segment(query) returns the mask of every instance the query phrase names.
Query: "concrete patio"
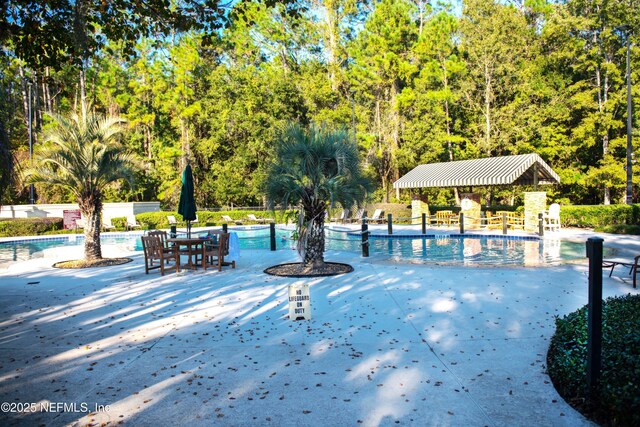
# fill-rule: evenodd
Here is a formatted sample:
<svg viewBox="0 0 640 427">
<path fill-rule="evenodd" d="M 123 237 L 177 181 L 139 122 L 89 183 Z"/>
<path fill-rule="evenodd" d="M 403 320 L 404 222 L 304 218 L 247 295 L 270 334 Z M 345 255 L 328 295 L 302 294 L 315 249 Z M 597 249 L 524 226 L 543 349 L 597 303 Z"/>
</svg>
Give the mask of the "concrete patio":
<svg viewBox="0 0 640 427">
<path fill-rule="evenodd" d="M 394 263 L 376 258 L 364 259 L 353 253 L 327 252 L 327 260 L 352 264 L 356 271 L 342 276 L 310 279 L 278 278 L 261 272 L 270 265 L 298 260 L 294 251 L 243 250 L 237 269 L 144 275 L 142 253 L 129 253 L 134 262 L 118 267 L 81 270 L 51 269 L 52 259 L 42 258 L 14 264 L 0 271 L 0 401 L 4 402 L 0 425 L 140 425 L 301 426 L 391 425 L 512 426 L 575 426 L 592 425 L 558 396 L 546 372 L 546 354 L 555 319 L 587 303 L 587 264 L 583 262 L 541 268 L 461 267 Z M 311 284 L 312 320 L 295 322 L 288 319 L 287 286 L 297 283 Z M 604 297 L 639 292 L 631 287 L 629 277 L 620 272 L 611 279 L 604 275 Z M 625 255 L 638 250 L 638 238 L 606 238 Z M 18 408 L 18 404 L 32 404 L 20 413 L 5 411 Z"/>
</svg>

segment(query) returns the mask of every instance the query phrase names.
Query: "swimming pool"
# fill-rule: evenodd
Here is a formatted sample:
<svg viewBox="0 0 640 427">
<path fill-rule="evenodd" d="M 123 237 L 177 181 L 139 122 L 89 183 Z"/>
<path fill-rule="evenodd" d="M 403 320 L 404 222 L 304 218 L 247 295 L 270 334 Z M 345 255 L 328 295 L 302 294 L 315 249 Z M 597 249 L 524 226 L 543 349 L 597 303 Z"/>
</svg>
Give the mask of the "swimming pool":
<svg viewBox="0 0 640 427">
<path fill-rule="evenodd" d="M 472 265 L 543 265 L 585 258 L 585 244 L 527 236 L 477 235 L 386 235 L 381 234 L 369 236 L 370 256 L 400 262 L 406 261 L 413 262 Z M 26 239 L 0 243 L 0 263 L 30 259 L 38 256 L 39 252 L 51 248 L 82 245 L 84 240 L 83 236 L 69 235 L 31 239 Z M 326 230 L 326 246 L 328 250 L 361 253 L 361 237 L 352 230 Z M 241 249 L 270 249 L 269 227 L 257 227 L 253 228 L 232 228 L 238 233 Z M 101 235 L 101 244 L 119 246 L 128 251 L 143 251 L 140 238 L 143 233 L 105 233 Z M 278 250 L 295 248 L 295 241 L 290 240 L 292 229 L 276 228 L 276 246 Z M 201 235 L 202 231 L 194 232 L 193 235 Z"/>
</svg>

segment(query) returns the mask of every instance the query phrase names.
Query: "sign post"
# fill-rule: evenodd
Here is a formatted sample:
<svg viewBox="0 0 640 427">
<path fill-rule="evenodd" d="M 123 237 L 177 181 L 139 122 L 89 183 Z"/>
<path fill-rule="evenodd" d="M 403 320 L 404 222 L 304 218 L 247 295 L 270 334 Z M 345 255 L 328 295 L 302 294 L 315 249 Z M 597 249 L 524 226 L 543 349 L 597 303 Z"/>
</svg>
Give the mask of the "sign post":
<svg viewBox="0 0 640 427">
<path fill-rule="evenodd" d="M 73 210 L 63 210 L 63 229 L 68 230 L 74 229 L 77 227 L 76 220 L 81 218 L 81 212 L 78 208 Z"/>
<path fill-rule="evenodd" d="M 587 359 L 586 376 L 589 398 L 597 397 L 602 364 L 602 270 L 603 248 L 603 239 L 598 237 L 592 237 L 587 240 L 586 249 L 589 260 L 588 295 L 588 316 Z"/>
<path fill-rule="evenodd" d="M 298 285 L 294 284 L 289 286 L 289 316 L 290 320 L 297 320 L 301 319 L 310 321 L 311 317 L 309 284 L 302 284 Z"/>
</svg>

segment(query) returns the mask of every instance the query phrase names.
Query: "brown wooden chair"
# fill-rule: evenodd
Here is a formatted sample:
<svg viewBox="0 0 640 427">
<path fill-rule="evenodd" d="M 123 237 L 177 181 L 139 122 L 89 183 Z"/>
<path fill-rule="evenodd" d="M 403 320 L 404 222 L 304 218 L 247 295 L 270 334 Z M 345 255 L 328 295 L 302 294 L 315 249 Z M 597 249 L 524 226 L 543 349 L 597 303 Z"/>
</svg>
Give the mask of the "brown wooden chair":
<svg viewBox="0 0 640 427">
<path fill-rule="evenodd" d="M 168 248 L 169 246 L 167 241 L 168 237 L 168 235 L 166 231 L 162 230 L 151 230 L 153 231 L 148 231 L 147 234 L 149 236 L 155 236 L 159 238 L 161 240 L 163 247 Z"/>
<path fill-rule="evenodd" d="M 163 230 L 153 230 L 147 232 L 148 237 L 149 236 L 154 236 L 160 239 L 162 243 L 164 253 L 173 253 L 173 248 L 170 248 L 168 242 L 167 243 L 168 236 L 167 232 Z M 153 265 L 153 259 L 150 260 L 150 265 Z"/>
<path fill-rule="evenodd" d="M 207 270 L 207 265 L 217 265 L 218 271 L 221 271 L 222 266 L 225 264 L 224 257 L 229 254 L 229 238 L 230 234 L 219 231 L 213 231 L 209 233 L 212 234 L 216 240 L 215 242 L 206 242 L 203 246 L 201 260 L 203 269 Z M 235 268 L 235 261 L 231 261 L 232 268 Z"/>
<path fill-rule="evenodd" d="M 176 246 L 167 251 L 165 251 L 161 238 L 155 235 L 141 237 L 145 258 L 145 273 L 148 274 L 150 270 L 159 268 L 161 272 L 161 275 L 164 275 L 165 271 L 174 270 L 179 273 L 180 257 Z M 168 266 L 167 263 L 172 260 L 176 263 L 172 266 Z M 158 261 L 159 265 L 155 266 L 153 265 L 154 261 Z"/>
</svg>

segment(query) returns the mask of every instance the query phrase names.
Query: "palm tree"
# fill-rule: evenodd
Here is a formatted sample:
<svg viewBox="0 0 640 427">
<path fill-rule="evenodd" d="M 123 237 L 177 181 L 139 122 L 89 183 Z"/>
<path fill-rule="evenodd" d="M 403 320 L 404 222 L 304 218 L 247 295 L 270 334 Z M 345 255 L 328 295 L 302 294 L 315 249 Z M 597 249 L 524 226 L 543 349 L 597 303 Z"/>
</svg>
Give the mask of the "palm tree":
<svg viewBox="0 0 640 427">
<path fill-rule="evenodd" d="M 266 188 L 267 197 L 271 204 L 278 203 L 285 207 L 290 204 L 300 204 L 303 210 L 304 221 L 299 231 L 299 251 L 306 267 L 316 268 L 324 265 L 324 220 L 327 207 L 338 203 L 345 208 L 351 208 L 362 203 L 371 187 L 370 180 L 363 175 L 358 156 L 357 145 L 349 137 L 347 130 L 330 130 L 316 125 L 304 130 L 299 124 L 291 124 L 286 128 L 277 144 L 275 152 L 275 160 L 268 173 Z"/>
<path fill-rule="evenodd" d="M 118 142 L 118 137 L 124 130 L 124 119 L 113 115 L 105 116 L 97 113 L 90 108 L 83 108 L 80 114 L 74 113 L 67 117 L 52 114 L 53 126 L 45 135 L 44 143 L 36 153 L 35 160 L 36 166 L 27 172 L 27 181 L 33 183 L 45 183 L 51 185 L 59 185 L 68 189 L 75 195 L 85 221 L 84 236 L 85 234 L 84 257 L 87 261 L 102 259 L 100 240 L 103 189 L 110 183 L 125 178 L 132 178 L 137 159 Z"/>
</svg>

